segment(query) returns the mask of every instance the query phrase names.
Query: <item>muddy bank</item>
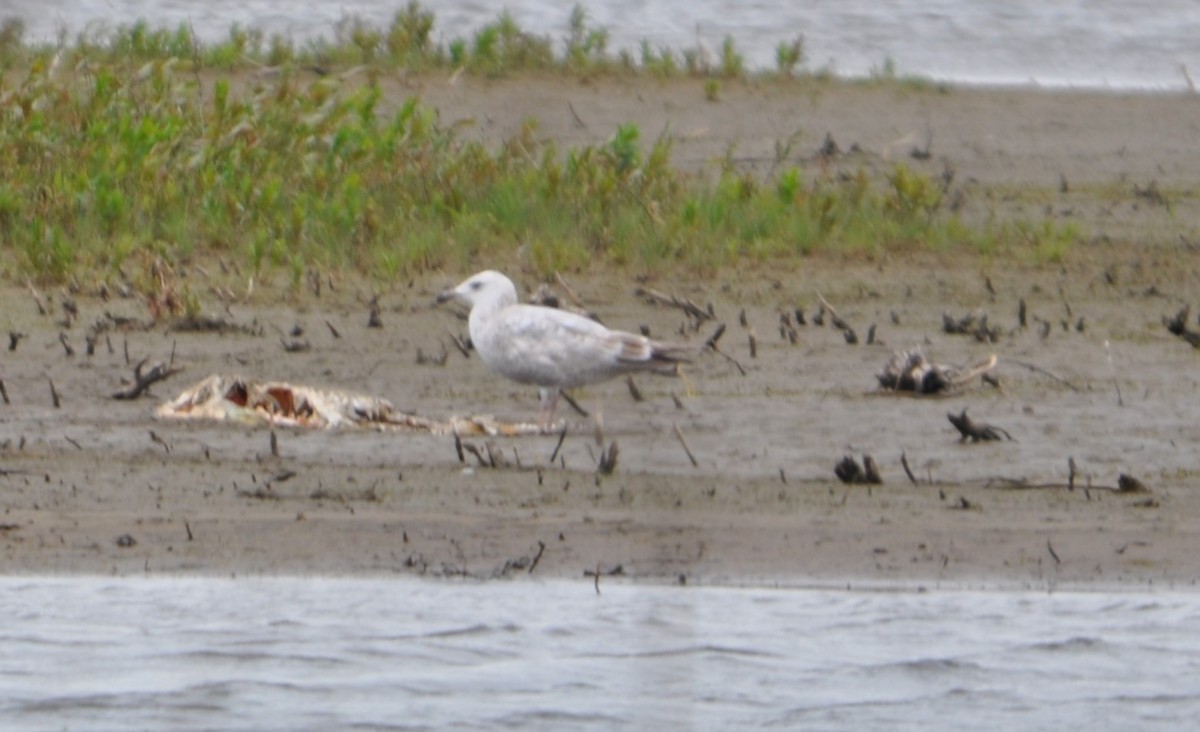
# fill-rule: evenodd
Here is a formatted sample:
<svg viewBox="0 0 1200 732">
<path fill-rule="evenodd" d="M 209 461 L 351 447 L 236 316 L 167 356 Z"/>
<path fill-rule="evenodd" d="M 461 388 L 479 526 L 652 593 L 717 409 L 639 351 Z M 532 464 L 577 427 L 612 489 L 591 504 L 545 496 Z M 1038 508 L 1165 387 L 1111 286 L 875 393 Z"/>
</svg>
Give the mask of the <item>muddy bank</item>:
<svg viewBox="0 0 1200 732">
<path fill-rule="evenodd" d="M 213 372 L 380 395 L 402 410 L 438 417 L 482 413 L 519 421 L 536 416 L 536 393 L 493 376 L 452 342 L 466 327 L 450 310 L 433 308 L 433 294 L 468 273 L 447 273 L 386 287 L 379 300 L 382 328 L 367 327 L 372 285 L 343 283 L 337 293 L 291 295 L 269 281 L 225 307 L 196 279 L 206 313 L 233 327 L 195 332 L 112 324 L 88 347 L 85 333 L 99 319 L 149 317 L 138 299 L 100 299 L 90 284 L 72 298 L 79 313 L 67 325 L 59 291 L 41 293 L 52 310 L 40 315 L 29 290 L 9 283 L 0 290 L 0 333 L 23 333 L 14 350 L 0 349 L 0 374 L 8 399 L 0 404 L 0 534 L 4 571 L 15 573 L 410 573 L 440 576 L 582 576 L 597 569 L 655 581 L 740 583 L 865 581 L 1044 586 L 1049 583 L 1192 584 L 1200 571 L 1194 550 L 1200 515 L 1194 445 L 1200 436 L 1196 350 L 1161 324 L 1197 294 L 1192 150 L 1182 149 L 1195 98 L 840 87 L 817 92 L 730 85 L 711 103 L 697 84 L 391 80 L 391 101 L 416 90 L 469 133 L 503 139 L 534 109 L 542 136 L 566 143 L 604 139 L 618 122 L 637 120 L 648 137 L 670 126 L 681 165 L 702 167 L 734 146 L 745 165 L 772 165 L 774 142 L 803 129 L 796 155 L 809 160 L 826 132 L 861 151 L 831 164 L 885 166 L 898 157 L 933 173 L 952 165 L 967 202 L 998 213 L 1022 209 L 1080 222 L 1095 240 L 1057 264 L 932 254 L 864 262 L 817 259 L 718 274 L 709 280 L 664 276 L 641 284 L 620 273 L 567 273 L 572 288 L 610 325 L 672 338 L 706 339 L 719 320 L 727 326 L 719 354 L 708 354 L 677 379 L 638 378 L 639 402 L 620 380 L 579 393 L 580 406 L 603 414 L 603 442 L 620 446 L 616 472 L 598 477 L 594 421 L 564 409 L 569 431 L 554 460 L 557 435 L 493 439 L 507 465 L 487 468 L 468 452 L 461 461 L 452 438 L 419 433 L 274 429 L 238 424 L 166 422 L 152 418 L 155 405 Z M 966 366 L 996 355 L 995 383 L 973 382 L 951 397 L 881 396 L 875 376 L 896 349 L 919 348 L 938 363 Z M 113 400 L 140 359 L 167 360 L 186 369 L 135 400 Z M 694 330 L 684 312 L 634 295 L 639 284 L 711 305 L 717 317 Z M 866 454 L 880 466 L 883 485 L 845 485 L 833 476 L 837 460 Z M 946 417 L 963 411 L 1013 438 L 965 444 Z M 944 316 L 988 315 L 986 337 L 945 333 Z M 856 345 L 831 324 L 814 325 L 820 294 L 855 331 Z M 1122 473 L 1142 481 L 1149 493 L 1115 493 Z M 1058 193 L 1034 203 L 1009 194 L 1029 186 Z M 513 272 L 523 291 L 539 285 L 527 272 Z M 1156 180 L 1163 200 L 1143 195 Z M 911 156 L 912 141 L 932 156 Z"/>
<path fill-rule="evenodd" d="M 327 431 L 153 419 L 153 406 L 209 373 L 230 373 L 376 394 L 407 411 L 433 416 L 487 413 L 512 421 L 535 417 L 536 393 L 496 378 L 451 343 L 466 327 L 450 310 L 432 308 L 432 294 L 446 282 L 434 279 L 383 298 L 382 328 L 369 328 L 366 305 L 234 306 L 222 318 L 236 327 L 225 332 L 108 331 L 86 355 L 84 326 L 106 311 L 138 317 L 139 302 L 80 301 L 78 326 L 55 325 L 62 312 L 40 317 L 23 289 L 4 290 L 8 327 L 27 334 L 0 362 L 10 403 L 0 406 L 0 458 L 5 568 L 11 572 L 410 573 L 444 576 L 579 576 L 596 568 L 654 580 L 733 583 L 831 581 L 1191 583 L 1199 568 L 1191 551 L 1200 515 L 1193 450 L 1198 434 L 1194 349 L 1161 326 L 1170 300 L 1097 284 L 1082 273 L 993 273 L 987 281 L 964 268 L 928 269 L 815 263 L 790 275 L 654 285 L 708 305 L 727 326 L 719 354 L 708 354 L 677 379 L 638 378 L 639 402 L 619 380 L 578 394 L 581 407 L 603 414 L 603 442 L 620 446 L 617 470 L 600 476 L 594 421 L 564 409 L 569 431 L 552 463 L 558 436 L 466 439 L 485 455 L 489 440 L 505 464 L 493 469 L 467 451 L 461 461 L 452 438 L 415 432 Z M 915 347 L 938 362 L 967 365 L 996 353 L 995 384 L 974 381 L 952 396 L 925 398 L 880 394 L 875 376 L 894 349 Z M 684 312 L 638 299 L 635 284 L 593 277 L 572 281 L 573 287 L 609 324 L 675 337 L 705 339 L 715 323 L 693 330 Z M 187 370 L 150 388 L 152 398 L 112 400 L 140 358 L 167 359 Z M 883 485 L 845 485 L 833 477 L 836 460 L 866 453 L 881 466 Z M 946 417 L 962 410 L 1011 434 L 1012 440 L 964 444 Z M 943 332 L 943 313 L 984 312 L 998 332 L 995 342 Z M 829 324 L 815 325 L 819 291 L 860 336 L 856 345 Z M 1115 493 L 1120 474 L 1134 475 L 1150 493 Z M 1019 300 L 1027 301 L 1026 328 L 1017 321 Z M 285 342 L 306 341 L 309 349 L 290 353 Z"/>
</svg>

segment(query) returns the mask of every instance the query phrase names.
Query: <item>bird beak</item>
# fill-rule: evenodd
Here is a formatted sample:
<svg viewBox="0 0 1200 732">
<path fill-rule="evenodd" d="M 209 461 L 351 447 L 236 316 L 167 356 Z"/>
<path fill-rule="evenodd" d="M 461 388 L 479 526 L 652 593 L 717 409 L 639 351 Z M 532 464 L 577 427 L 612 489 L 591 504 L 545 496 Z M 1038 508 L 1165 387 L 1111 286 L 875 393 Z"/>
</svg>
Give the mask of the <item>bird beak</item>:
<svg viewBox="0 0 1200 732">
<path fill-rule="evenodd" d="M 440 292 L 436 297 L 435 304 L 443 304 L 449 301 L 457 299 L 458 295 L 454 288 Z"/>
</svg>

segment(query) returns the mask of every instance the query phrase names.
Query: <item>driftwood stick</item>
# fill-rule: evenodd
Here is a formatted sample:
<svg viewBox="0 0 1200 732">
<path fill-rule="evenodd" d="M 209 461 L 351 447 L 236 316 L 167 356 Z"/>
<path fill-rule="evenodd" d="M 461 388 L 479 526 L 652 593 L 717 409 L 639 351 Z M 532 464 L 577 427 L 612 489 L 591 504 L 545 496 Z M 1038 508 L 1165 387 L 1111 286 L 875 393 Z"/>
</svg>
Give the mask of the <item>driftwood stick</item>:
<svg viewBox="0 0 1200 732">
<path fill-rule="evenodd" d="M 607 449 L 601 450 L 600 456 L 597 467 L 597 475 L 610 475 L 616 470 L 618 455 L 618 443 L 614 440 L 609 444 Z"/>
<path fill-rule="evenodd" d="M 1082 392 L 1083 389 L 1060 377 L 1040 367 L 1030 363 L 1018 360 L 1010 359 L 1010 362 L 1034 372 L 1043 375 L 1076 392 Z"/>
<path fill-rule="evenodd" d="M 131 400 L 139 398 L 152 385 L 183 371 L 184 367 L 175 367 L 169 364 L 157 363 L 146 372 L 142 371 L 147 359 L 142 359 L 134 368 L 134 382 L 131 386 L 113 393 L 111 398 L 121 400 Z"/>
<path fill-rule="evenodd" d="M 673 428 L 674 433 L 689 459 L 691 463 L 694 467 L 699 467 L 699 464 L 689 447 L 679 426 L 678 423 L 674 423 Z"/>
<path fill-rule="evenodd" d="M 45 302 L 30 280 L 27 277 L 26 283 L 37 308 L 39 315 L 46 316 L 48 312 Z"/>
<path fill-rule="evenodd" d="M 626 377 L 626 382 L 631 396 L 635 402 L 639 402 L 643 401 L 644 397 L 638 386 L 636 384 L 631 374 Z"/>
<path fill-rule="evenodd" d="M 558 440 L 548 462 L 553 464 L 564 442 L 567 431 L 567 427 L 565 423 L 559 434 Z"/>
<path fill-rule="evenodd" d="M 952 383 L 952 386 L 959 386 L 967 383 L 991 371 L 997 365 L 997 355 L 991 354 L 988 359 L 982 361 L 974 366 L 965 373 L 955 378 Z"/>
<path fill-rule="evenodd" d="M 846 455 L 835 464 L 834 472 L 838 479 L 847 484 L 882 484 L 883 480 L 876 464 L 871 456 L 864 454 L 862 467 L 851 455 Z"/>
<path fill-rule="evenodd" d="M 652 289 L 638 287 L 634 294 L 653 303 L 680 308 L 698 324 L 706 321 L 715 319 L 715 315 L 710 311 L 702 308 L 689 299 L 679 297 Z"/>
<path fill-rule="evenodd" d="M 528 569 L 528 573 L 532 574 L 543 556 L 546 546 L 543 541 L 539 540 L 538 543 L 539 548 L 535 556 L 534 556 Z"/>
<path fill-rule="evenodd" d="M 901 464 L 907 476 L 914 485 L 919 485 L 918 481 L 910 467 L 907 458 L 906 453 L 902 451 L 901 460 Z"/>
<path fill-rule="evenodd" d="M 975 422 L 969 418 L 965 407 L 959 415 L 948 413 L 947 418 L 960 434 L 960 443 L 969 439 L 973 442 L 988 441 L 999 441 L 1005 439 L 1012 441 L 1011 435 L 1004 429 L 988 424 Z"/>
<path fill-rule="evenodd" d="M 717 345 L 717 343 L 726 330 L 725 324 L 721 322 L 710 337 L 705 341 L 704 350 L 711 350 L 723 357 L 734 365 L 742 376 L 746 375 L 746 370 L 736 359 L 722 351 Z"/>
<path fill-rule="evenodd" d="M 465 358 L 470 358 L 470 352 L 467 340 L 456 334 L 451 331 L 447 330 L 453 344 L 462 355 Z"/>
<path fill-rule="evenodd" d="M 816 293 L 822 306 L 830 316 L 830 321 L 833 326 L 843 333 L 848 344 L 856 344 L 858 341 L 857 335 L 853 329 L 846 321 L 839 316 L 834 308 L 820 293 Z"/>
<path fill-rule="evenodd" d="M 561 287 L 567 298 L 576 308 L 583 310 L 587 310 L 586 306 L 561 274 L 562 273 L 555 271 L 555 279 L 558 285 Z"/>
<path fill-rule="evenodd" d="M 1123 407 L 1123 400 L 1118 377 L 1109 341 L 1106 339 L 1104 343 L 1105 350 L 1117 397 L 1119 407 Z"/>
<path fill-rule="evenodd" d="M 582 417 L 586 418 L 589 416 L 589 412 L 581 407 L 575 399 L 565 390 L 560 390 L 560 396 Z"/>
<path fill-rule="evenodd" d="M 61 407 L 61 401 L 60 396 L 54 384 L 53 380 L 48 377 L 48 381 L 52 399 L 53 406 L 57 409 Z"/>
</svg>

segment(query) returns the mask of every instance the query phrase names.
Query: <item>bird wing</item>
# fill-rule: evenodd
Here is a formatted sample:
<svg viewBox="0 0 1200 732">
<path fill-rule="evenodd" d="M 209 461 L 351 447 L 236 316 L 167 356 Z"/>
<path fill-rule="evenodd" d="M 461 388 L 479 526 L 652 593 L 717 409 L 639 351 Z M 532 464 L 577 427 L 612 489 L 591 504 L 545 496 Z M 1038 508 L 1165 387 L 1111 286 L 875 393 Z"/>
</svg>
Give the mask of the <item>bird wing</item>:
<svg viewBox="0 0 1200 732">
<path fill-rule="evenodd" d="M 530 305 L 515 305 L 503 309 L 486 325 L 484 342 L 475 345 L 491 368 L 514 380 L 548 386 L 573 387 L 605 379 L 635 368 L 635 364 L 651 357 L 652 349 L 648 340 L 636 335 L 611 330 L 588 318 L 562 310 Z"/>
</svg>

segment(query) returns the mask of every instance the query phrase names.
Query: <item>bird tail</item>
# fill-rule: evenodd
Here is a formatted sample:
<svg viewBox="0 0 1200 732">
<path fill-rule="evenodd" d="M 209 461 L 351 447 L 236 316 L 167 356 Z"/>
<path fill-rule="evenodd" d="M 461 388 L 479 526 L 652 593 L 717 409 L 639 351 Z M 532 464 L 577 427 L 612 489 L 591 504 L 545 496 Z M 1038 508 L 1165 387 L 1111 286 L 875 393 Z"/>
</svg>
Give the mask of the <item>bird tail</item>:
<svg viewBox="0 0 1200 732">
<path fill-rule="evenodd" d="M 696 347 L 691 345 L 650 341 L 650 356 L 646 364 L 647 369 L 657 374 L 672 375 L 677 375 L 680 363 L 691 362 L 698 352 Z"/>
</svg>

